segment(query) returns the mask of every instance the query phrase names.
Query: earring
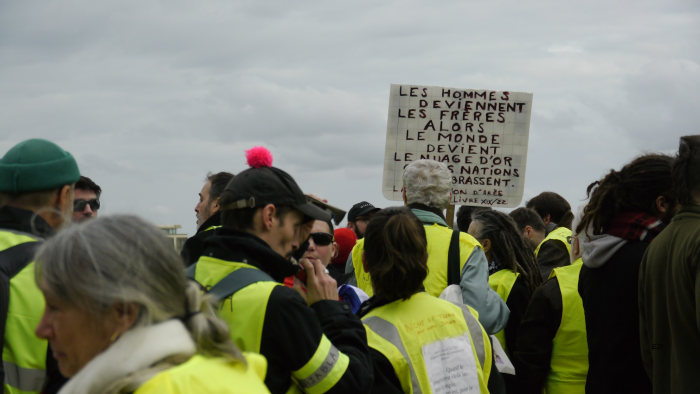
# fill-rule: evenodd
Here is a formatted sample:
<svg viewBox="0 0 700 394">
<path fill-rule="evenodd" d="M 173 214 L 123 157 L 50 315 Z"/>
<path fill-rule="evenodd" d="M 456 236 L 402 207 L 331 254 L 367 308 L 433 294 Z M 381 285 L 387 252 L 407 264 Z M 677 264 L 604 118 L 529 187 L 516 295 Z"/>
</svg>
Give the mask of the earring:
<svg viewBox="0 0 700 394">
<path fill-rule="evenodd" d="M 119 332 L 117 330 L 112 336 L 110 341 L 113 343 L 119 336 Z"/>
</svg>

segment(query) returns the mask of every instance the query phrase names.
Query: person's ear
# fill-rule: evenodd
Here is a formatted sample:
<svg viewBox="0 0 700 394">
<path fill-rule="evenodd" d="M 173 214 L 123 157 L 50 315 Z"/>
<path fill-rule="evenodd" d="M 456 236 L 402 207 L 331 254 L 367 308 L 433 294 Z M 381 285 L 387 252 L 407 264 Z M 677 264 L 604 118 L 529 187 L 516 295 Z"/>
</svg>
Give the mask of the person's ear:
<svg viewBox="0 0 700 394">
<path fill-rule="evenodd" d="M 218 197 L 213 203 L 211 213 L 214 214 L 218 213 L 220 210 L 220 197 Z"/>
<path fill-rule="evenodd" d="M 533 228 L 530 226 L 525 226 L 524 233 L 527 238 L 532 238 L 533 232 Z"/>
<path fill-rule="evenodd" d="M 332 258 L 336 258 L 338 256 L 339 252 L 339 248 L 337 243 L 336 242 L 332 242 L 332 252 L 331 256 Z"/>
<path fill-rule="evenodd" d="M 127 303 L 119 303 L 115 304 L 109 313 L 112 315 L 114 327 L 114 336 L 121 335 L 133 326 L 138 318 L 140 313 L 140 304 L 133 302 Z"/>
<path fill-rule="evenodd" d="M 352 222 L 348 222 L 347 224 L 347 228 L 353 230 L 353 233 L 356 229 L 355 224 Z"/>
<path fill-rule="evenodd" d="M 662 213 L 666 213 L 669 208 L 669 204 L 664 196 L 658 196 L 655 202 L 655 207 L 656 211 Z"/>
<path fill-rule="evenodd" d="M 492 243 L 491 243 L 490 239 L 484 239 L 482 243 L 481 241 L 481 244 L 483 248 L 484 253 L 488 253 L 492 247 Z"/>
<path fill-rule="evenodd" d="M 367 273 L 369 272 L 366 256 L 364 249 L 361 254 L 362 262 L 364 271 Z"/>
<path fill-rule="evenodd" d="M 54 206 L 58 210 L 63 214 L 68 215 L 72 214 L 73 210 L 73 194 L 71 186 L 65 185 L 58 190 Z"/>
<path fill-rule="evenodd" d="M 549 214 L 547 215 L 543 218 L 543 221 L 546 227 L 551 221 L 551 215 Z"/>
<path fill-rule="evenodd" d="M 264 231 L 269 231 L 273 226 L 275 219 L 276 208 L 273 204 L 269 204 L 262 208 L 261 213 L 261 220 L 262 226 Z"/>
<path fill-rule="evenodd" d="M 406 195 L 406 191 L 405 187 L 402 187 L 402 196 L 404 203 L 405 206 L 409 205 L 408 204 Z"/>
</svg>

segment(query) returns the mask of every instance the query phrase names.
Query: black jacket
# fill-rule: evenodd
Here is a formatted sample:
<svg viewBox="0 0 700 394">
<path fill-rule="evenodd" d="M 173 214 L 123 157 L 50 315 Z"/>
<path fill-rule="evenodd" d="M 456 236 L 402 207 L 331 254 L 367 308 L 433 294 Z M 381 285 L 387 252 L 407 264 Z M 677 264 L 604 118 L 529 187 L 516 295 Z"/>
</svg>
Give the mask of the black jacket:
<svg viewBox="0 0 700 394">
<path fill-rule="evenodd" d="M 550 239 L 542 244 L 538 253 L 537 260 L 543 282 L 548 279 L 550 274 L 553 269 L 569 265 L 571 264 L 569 251 L 566 246 L 561 241 L 554 239 Z"/>
<path fill-rule="evenodd" d="M 277 286 L 272 292 L 268 301 L 263 324 L 260 351 L 268 360 L 268 370 L 265 383 L 272 393 L 285 393 L 291 384 L 291 372 L 299 369 L 309 361 L 317 349 L 324 334 L 337 349 L 349 357 L 349 365 L 345 373 L 328 393 L 364 393 L 369 392 L 373 380 L 371 359 L 364 327 L 359 319 L 353 314 L 349 305 L 344 302 L 327 300 L 317 302 L 309 307 L 303 299 L 296 291 L 284 286 Z M 285 277 L 291 276 L 297 271 L 297 267 L 272 250 L 263 240 L 251 234 L 227 228 L 218 228 L 205 242 L 205 255 L 227 261 L 240 262 L 244 260 L 267 273 L 278 282 L 282 283 Z"/>
<path fill-rule="evenodd" d="M 380 352 L 374 349 L 370 348 L 374 370 L 374 384 L 370 393 L 383 394 L 391 394 L 395 393 L 400 394 L 403 392 L 400 382 L 392 365 L 388 359 Z M 503 377 L 497 369 L 495 365 L 492 365 L 491 372 L 487 385 L 490 394 L 504 394 L 507 392 Z M 377 296 L 373 296 L 368 300 L 363 303 L 357 314 L 361 318 L 366 315 L 374 309 L 388 304 L 393 302 Z"/>
<path fill-rule="evenodd" d="M 628 241 L 603 265 L 597 268 L 588 268 L 584 256 L 584 265 L 580 273 L 578 290 L 583 302 L 589 351 L 589 367 L 586 385 L 586 394 L 633 393 L 637 394 L 652 393 L 652 386 L 643 365 L 641 353 L 638 296 L 638 280 L 641 261 L 649 243 L 638 241 Z"/>
<path fill-rule="evenodd" d="M 517 338 L 523 317 L 524 317 L 530 301 L 530 295 L 522 277 L 518 277 L 515 282 L 508 297 L 506 304 L 510 312 L 508 322 L 504 330 L 506 345 L 511 359 L 514 352 L 518 351 L 518 345 Z M 516 375 L 502 374 L 506 387 L 507 394 L 515 394 L 520 392 L 516 379 L 519 375 L 516 368 Z"/>
<path fill-rule="evenodd" d="M 197 233 L 186 241 L 181 251 L 181 255 L 186 267 L 188 267 L 195 263 L 204 252 L 204 241 L 213 234 L 212 230 L 206 231 L 213 226 L 220 226 L 221 224 L 220 214 L 216 213 L 208 219 L 198 228 Z"/>
<path fill-rule="evenodd" d="M 541 394 L 547 376 L 549 372 L 554 338 L 561 324 L 563 307 L 561 291 L 556 276 L 543 283 L 533 294 L 519 328 L 517 339 L 518 348 L 513 354 L 512 361 L 516 370 L 516 377 L 518 388 L 520 394 Z"/>
<path fill-rule="evenodd" d="M 0 209 L 0 229 L 16 231 L 27 233 L 43 239 L 50 237 L 55 233 L 52 227 L 42 218 L 31 211 L 3 205 Z M 47 383 L 43 392 L 49 394 L 57 393 L 67 380 L 60 373 L 56 360 L 54 359 L 52 350 L 48 346 L 47 353 L 46 363 Z M 0 280 L 3 283 L 9 284 L 10 278 L 3 276 Z M 7 310 L 2 311 L 3 315 L 3 321 L 6 316 Z M 0 304 L 6 304 L 6 300 L 2 300 Z M 4 292 L 2 297 L 10 295 Z M 4 333 L 4 326 L 2 328 Z M 4 340 L 4 334 L 2 339 Z"/>
</svg>

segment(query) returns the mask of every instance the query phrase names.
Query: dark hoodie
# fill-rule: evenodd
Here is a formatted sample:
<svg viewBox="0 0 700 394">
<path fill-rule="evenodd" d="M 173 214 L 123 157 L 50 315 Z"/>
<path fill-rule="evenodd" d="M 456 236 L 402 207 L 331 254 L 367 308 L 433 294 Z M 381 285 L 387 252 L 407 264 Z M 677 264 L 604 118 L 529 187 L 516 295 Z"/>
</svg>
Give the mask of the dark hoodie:
<svg viewBox="0 0 700 394">
<path fill-rule="evenodd" d="M 349 305 L 344 302 L 326 300 L 317 302 L 309 306 L 296 291 L 284 286 L 276 286 L 270 295 L 266 307 L 261 336 L 260 353 L 267 358 L 268 367 L 265 383 L 272 393 L 285 393 L 291 384 L 291 372 L 298 370 L 308 362 L 318 348 L 324 334 L 337 349 L 349 357 L 349 364 L 346 371 L 329 392 L 369 392 L 372 382 L 372 365 L 364 327 L 359 319 L 353 314 Z M 204 241 L 205 249 L 204 256 L 232 262 L 244 262 L 260 269 L 268 274 L 276 281 L 280 283 L 297 272 L 298 267 L 275 252 L 261 239 L 249 233 L 226 228 L 218 228 Z"/>
<path fill-rule="evenodd" d="M 644 394 L 652 392 L 652 387 L 643 365 L 641 355 L 638 298 L 638 281 L 640 264 L 650 242 L 626 240 L 606 234 L 593 237 L 584 242 L 583 266 L 580 273 L 578 290 L 583 302 L 589 351 L 589 367 L 586 385 L 586 394 L 624 393 Z"/>
</svg>

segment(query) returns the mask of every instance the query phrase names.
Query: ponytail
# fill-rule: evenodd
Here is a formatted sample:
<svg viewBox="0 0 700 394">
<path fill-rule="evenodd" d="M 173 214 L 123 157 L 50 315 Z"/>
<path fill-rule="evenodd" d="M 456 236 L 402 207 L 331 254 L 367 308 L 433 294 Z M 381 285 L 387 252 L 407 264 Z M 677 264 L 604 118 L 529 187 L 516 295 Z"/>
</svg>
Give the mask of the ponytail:
<svg viewBox="0 0 700 394">
<path fill-rule="evenodd" d="M 423 225 L 415 215 L 407 207 L 391 207 L 383 210 L 374 215 L 366 230 L 364 247 L 368 268 L 375 293 L 389 300 L 408 299 L 423 288 L 423 282 L 427 276 L 428 272 L 427 262 L 428 258 L 426 237 Z"/>
</svg>

